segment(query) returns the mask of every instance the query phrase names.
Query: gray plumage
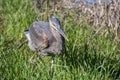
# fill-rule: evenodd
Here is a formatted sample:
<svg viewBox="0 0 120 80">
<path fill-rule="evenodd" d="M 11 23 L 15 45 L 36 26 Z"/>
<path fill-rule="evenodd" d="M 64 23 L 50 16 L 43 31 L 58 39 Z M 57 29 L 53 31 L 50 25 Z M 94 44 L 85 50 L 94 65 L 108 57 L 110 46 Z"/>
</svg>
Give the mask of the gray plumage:
<svg viewBox="0 0 120 80">
<path fill-rule="evenodd" d="M 38 54 L 41 54 L 46 55 L 46 54 L 50 55 L 59 54 L 63 51 L 64 47 L 64 39 L 67 39 L 66 35 L 65 35 L 60 26 L 60 22 L 57 18 L 53 17 L 51 18 L 50 18 L 49 22 L 37 21 L 32 23 L 27 31 L 26 29 L 25 32 L 24 32 L 28 40 L 28 44 L 29 48 L 33 51 L 38 51 Z"/>
</svg>

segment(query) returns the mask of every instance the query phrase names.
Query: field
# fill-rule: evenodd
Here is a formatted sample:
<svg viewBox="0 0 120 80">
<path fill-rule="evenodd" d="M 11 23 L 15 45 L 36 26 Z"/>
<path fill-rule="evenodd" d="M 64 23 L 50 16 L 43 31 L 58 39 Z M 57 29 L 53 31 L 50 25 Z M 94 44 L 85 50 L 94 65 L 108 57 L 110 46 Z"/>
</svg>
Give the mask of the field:
<svg viewBox="0 0 120 80">
<path fill-rule="evenodd" d="M 66 50 L 63 53 L 63 55 L 55 56 L 54 72 L 51 76 L 50 70 L 51 62 L 51 57 L 49 56 L 41 56 L 41 58 L 38 56 L 28 48 L 27 43 L 25 43 L 26 38 L 24 34 L 23 33 L 35 20 L 36 14 L 34 10 L 33 9 L 33 0 L 0 0 L 0 80 L 120 80 L 120 45 L 119 41 L 116 41 L 114 35 L 108 31 L 106 31 L 95 33 L 93 29 L 90 27 L 93 27 L 86 22 L 84 17 L 80 18 L 82 19 L 77 21 L 76 20 L 74 16 L 74 10 L 69 12 L 66 11 L 66 14 L 70 14 L 66 16 L 64 20 L 62 17 L 63 16 L 60 11 L 53 14 L 58 17 L 61 21 L 61 25 L 69 40 L 65 42 L 66 48 L 65 46 Z M 39 18 L 39 20 L 49 21 L 46 17 L 47 11 L 45 15 L 41 15 L 37 18 Z"/>
</svg>

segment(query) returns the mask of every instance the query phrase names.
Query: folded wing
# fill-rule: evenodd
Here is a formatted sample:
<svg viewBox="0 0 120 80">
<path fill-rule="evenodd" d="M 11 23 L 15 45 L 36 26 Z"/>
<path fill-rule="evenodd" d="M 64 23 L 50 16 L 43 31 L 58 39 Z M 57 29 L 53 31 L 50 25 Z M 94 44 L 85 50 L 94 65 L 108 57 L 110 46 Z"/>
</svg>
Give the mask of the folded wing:
<svg viewBox="0 0 120 80">
<path fill-rule="evenodd" d="M 47 23 L 41 22 L 34 22 L 30 27 L 29 29 L 30 37 L 32 43 L 32 47 L 33 45 L 36 50 L 41 50 L 47 48 L 49 45 L 49 39 L 47 34 L 46 33 L 46 28 L 48 28 L 44 25 Z"/>
</svg>

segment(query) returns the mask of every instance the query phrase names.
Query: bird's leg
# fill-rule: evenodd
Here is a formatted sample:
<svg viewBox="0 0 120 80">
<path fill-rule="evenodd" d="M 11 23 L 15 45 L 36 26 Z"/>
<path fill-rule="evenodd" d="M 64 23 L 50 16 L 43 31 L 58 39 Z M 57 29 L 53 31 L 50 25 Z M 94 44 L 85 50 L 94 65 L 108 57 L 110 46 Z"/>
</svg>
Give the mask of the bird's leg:
<svg viewBox="0 0 120 80">
<path fill-rule="evenodd" d="M 52 78 L 54 71 L 54 56 L 52 56 L 51 66 L 50 70 L 50 74 Z"/>
<path fill-rule="evenodd" d="M 51 67 L 51 71 L 53 69 L 54 65 L 54 58 L 52 56 Z"/>
</svg>

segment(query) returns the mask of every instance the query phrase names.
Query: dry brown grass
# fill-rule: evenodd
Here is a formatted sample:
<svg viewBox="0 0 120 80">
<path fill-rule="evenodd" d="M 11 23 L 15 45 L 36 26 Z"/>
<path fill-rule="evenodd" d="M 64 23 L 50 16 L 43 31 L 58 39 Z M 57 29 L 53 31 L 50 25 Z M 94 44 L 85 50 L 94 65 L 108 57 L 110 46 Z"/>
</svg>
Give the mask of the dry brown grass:
<svg viewBox="0 0 120 80">
<path fill-rule="evenodd" d="M 80 3 L 75 3 L 70 0 L 63 0 L 63 4 L 62 2 L 64 8 L 71 9 L 76 9 L 77 11 L 76 15 L 77 14 L 80 13 L 85 15 L 85 18 L 87 19 L 85 19 L 87 23 L 90 23 L 94 31 L 95 29 L 96 33 L 102 30 L 102 34 L 104 30 L 104 32 L 108 31 L 108 29 L 113 33 L 115 33 L 113 34 L 117 37 L 115 38 L 118 42 L 120 39 L 120 1 L 118 0 L 113 0 L 109 3 L 101 2 L 96 3 L 91 6 L 88 5 L 82 2 Z M 83 16 L 82 14 L 81 16 Z"/>
<path fill-rule="evenodd" d="M 55 15 L 57 12 L 60 13 L 60 17 L 65 20 L 66 15 L 67 16 L 71 16 L 71 18 L 75 20 L 72 20 L 79 23 L 83 18 L 83 16 L 84 16 L 86 23 L 90 24 L 92 29 L 95 31 L 97 32 L 95 33 L 101 32 L 103 34 L 108 31 L 114 34 L 115 36 L 115 38 L 118 42 L 120 39 L 120 1 L 118 0 L 113 0 L 109 3 L 101 2 L 96 3 L 90 6 L 91 5 L 85 4 L 85 3 L 81 1 L 82 2 L 75 3 L 74 0 L 52 0 L 52 2 L 50 1 L 48 2 L 47 0 L 43 2 L 45 3 L 43 4 L 48 4 L 45 6 L 41 6 L 44 7 L 44 16 L 50 17 L 51 15 Z M 41 11 L 40 14 L 42 14 Z"/>
</svg>

